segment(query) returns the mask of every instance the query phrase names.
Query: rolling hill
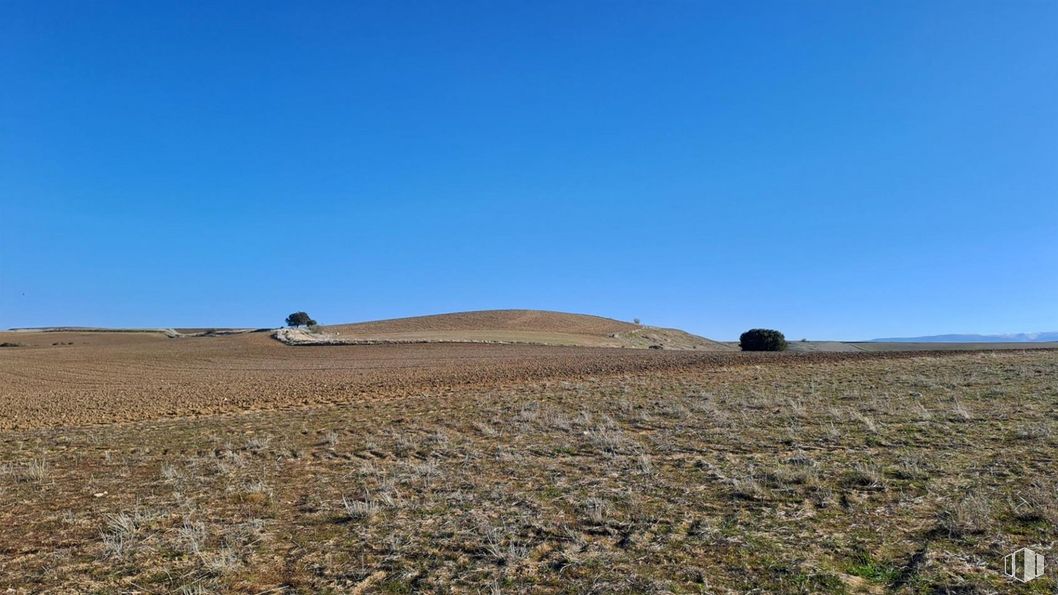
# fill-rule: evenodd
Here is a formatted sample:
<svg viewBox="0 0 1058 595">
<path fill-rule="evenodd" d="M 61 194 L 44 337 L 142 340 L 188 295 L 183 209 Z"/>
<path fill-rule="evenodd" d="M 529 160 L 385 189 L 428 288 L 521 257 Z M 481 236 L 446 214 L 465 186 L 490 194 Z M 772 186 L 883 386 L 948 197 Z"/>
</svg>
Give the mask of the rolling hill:
<svg viewBox="0 0 1058 595">
<path fill-rule="evenodd" d="M 491 310 L 487 311 L 464 312 L 325 326 L 315 333 L 299 329 L 283 329 L 276 332 L 276 338 L 290 345 L 456 342 L 463 343 L 508 343 L 575 346 L 729 351 L 730 347 L 680 330 L 645 326 L 597 316 L 533 310 Z"/>
</svg>

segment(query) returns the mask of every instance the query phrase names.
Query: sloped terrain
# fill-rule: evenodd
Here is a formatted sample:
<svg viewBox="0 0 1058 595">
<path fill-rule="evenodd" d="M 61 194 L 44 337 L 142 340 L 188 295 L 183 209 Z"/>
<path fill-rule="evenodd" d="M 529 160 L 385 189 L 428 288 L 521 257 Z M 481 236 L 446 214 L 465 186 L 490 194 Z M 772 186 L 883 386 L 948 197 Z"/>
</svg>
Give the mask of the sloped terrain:
<svg viewBox="0 0 1058 595">
<path fill-rule="evenodd" d="M 450 342 L 469 343 L 518 343 L 543 345 L 728 351 L 728 346 L 675 329 L 655 328 L 596 316 L 532 310 L 495 310 L 446 314 L 327 326 L 314 333 L 296 329 L 279 332 L 276 338 L 291 345 Z"/>
<path fill-rule="evenodd" d="M 626 332 L 639 327 L 635 324 L 597 316 L 535 310 L 486 310 L 401 318 L 351 324 L 328 326 L 327 329 L 363 336 L 439 332 L 456 332 L 482 330 L 552 332 L 604 337 L 619 332 Z"/>
</svg>

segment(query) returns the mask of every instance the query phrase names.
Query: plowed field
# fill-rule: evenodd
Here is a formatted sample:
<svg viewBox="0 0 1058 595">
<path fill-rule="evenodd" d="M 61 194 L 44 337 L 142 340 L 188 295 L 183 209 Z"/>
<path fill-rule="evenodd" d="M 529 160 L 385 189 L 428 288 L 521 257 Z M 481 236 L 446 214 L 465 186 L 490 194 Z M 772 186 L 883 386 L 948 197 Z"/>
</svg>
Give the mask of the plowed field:
<svg viewBox="0 0 1058 595">
<path fill-rule="evenodd" d="M 899 354 L 757 354 L 451 343 L 396 345 L 286 347 L 263 333 L 210 337 L 167 338 L 161 333 L 110 332 L 0 332 L 0 342 L 16 342 L 18 347 L 0 349 L 0 429 L 76 426 L 247 411 L 309 407 L 416 395 L 426 392 L 442 395 L 467 387 L 489 387 L 531 380 L 710 368 L 775 361 L 784 364 L 872 357 L 904 357 Z"/>
<path fill-rule="evenodd" d="M 2 334 L 0 373 L 0 592 L 308 593 L 329 592 L 715 592 L 822 593 L 879 592 L 1008 592 L 1013 584 L 1003 573 L 1003 555 L 1029 545 L 1049 559 L 1055 555 L 1058 497 L 1052 466 L 1058 449 L 1058 358 L 1053 351 L 768 354 L 470 344 L 289 347 L 261 334 L 167 338 L 162 333 L 22 332 Z M 1033 581 L 1039 592 L 1055 590 L 1051 576 Z"/>
</svg>

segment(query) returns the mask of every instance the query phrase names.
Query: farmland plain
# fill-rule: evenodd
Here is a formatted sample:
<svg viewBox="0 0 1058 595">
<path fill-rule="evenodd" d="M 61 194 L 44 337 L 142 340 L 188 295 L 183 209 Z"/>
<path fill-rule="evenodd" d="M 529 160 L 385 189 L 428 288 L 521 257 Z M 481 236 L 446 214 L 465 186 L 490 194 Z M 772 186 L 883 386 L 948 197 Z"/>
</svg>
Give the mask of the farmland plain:
<svg viewBox="0 0 1058 595">
<path fill-rule="evenodd" d="M 1051 592 L 1058 585 L 1050 575 L 1021 586 L 1002 576 L 1002 555 L 1025 545 L 1053 558 L 1058 508 L 1054 463 L 1058 456 L 1058 353 L 1051 351 L 771 354 L 477 344 L 418 344 L 288 347 L 262 333 L 174 338 L 157 333 L 4 333 L 21 346 L 0 351 L 0 587 L 14 592 L 622 592 Z"/>
</svg>

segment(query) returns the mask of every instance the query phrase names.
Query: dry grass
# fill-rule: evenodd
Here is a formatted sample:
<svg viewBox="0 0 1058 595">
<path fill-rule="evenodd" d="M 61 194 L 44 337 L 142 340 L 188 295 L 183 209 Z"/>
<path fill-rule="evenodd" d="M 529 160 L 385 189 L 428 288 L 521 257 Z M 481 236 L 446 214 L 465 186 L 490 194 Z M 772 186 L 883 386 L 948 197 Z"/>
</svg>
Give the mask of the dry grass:
<svg viewBox="0 0 1058 595">
<path fill-rule="evenodd" d="M 1058 358 L 1054 352 L 1010 353 L 828 361 L 798 365 L 735 365 L 542 379 L 500 385 L 429 391 L 396 399 L 353 399 L 340 405 L 64 429 L 6 430 L 0 437 L 0 588 L 21 591 L 148 592 L 748 592 L 1006 592 L 1016 588 L 1001 574 L 1003 554 L 1027 545 L 1054 559 L 1058 496 L 1054 479 Z M 1049 575 L 1029 585 L 1039 593 L 1058 586 Z"/>
</svg>

